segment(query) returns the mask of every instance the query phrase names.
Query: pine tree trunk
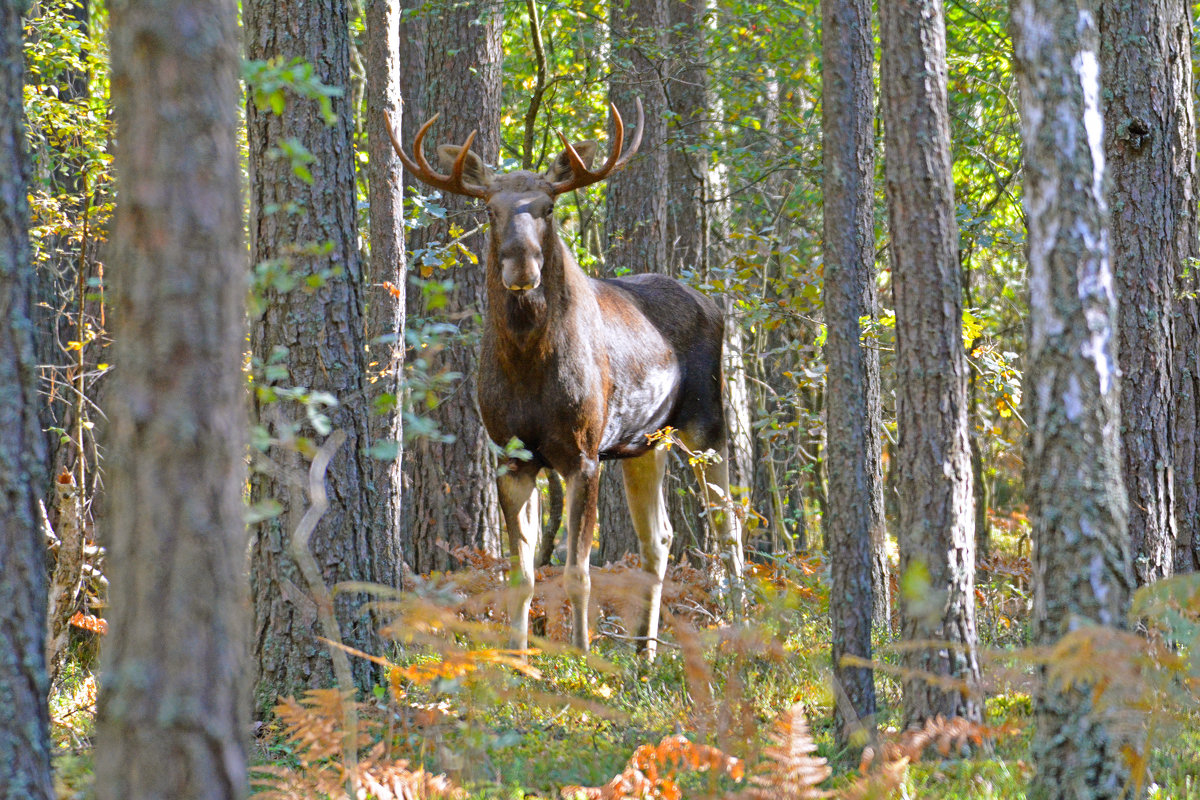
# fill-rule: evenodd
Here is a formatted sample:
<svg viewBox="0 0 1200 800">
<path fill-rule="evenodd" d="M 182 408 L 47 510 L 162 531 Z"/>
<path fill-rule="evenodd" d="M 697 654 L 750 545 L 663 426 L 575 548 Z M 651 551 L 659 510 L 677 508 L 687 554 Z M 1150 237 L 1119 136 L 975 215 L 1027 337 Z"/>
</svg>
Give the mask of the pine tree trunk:
<svg viewBox="0 0 1200 800">
<path fill-rule="evenodd" d="M 39 523 L 38 498 L 46 484 L 45 443 L 39 422 L 33 327 L 36 276 L 30 258 L 27 202 L 29 175 L 23 119 L 23 58 L 22 15 L 27 5 L 19 0 L 0 0 L 0 308 L 0 474 L 0 594 L 0 693 L 5 707 L 0 716 L 0 800 L 50 800 L 55 796 L 50 765 L 49 715 L 47 703 L 49 688 L 44 659 L 46 598 L 43 532 Z"/>
<path fill-rule="evenodd" d="M 1034 566 L 1034 633 L 1037 644 L 1049 647 L 1067 633 L 1089 624 L 1123 627 L 1133 584 L 1119 438 L 1120 407 L 1115 329 L 1117 312 L 1108 252 L 1107 217 L 1103 191 L 1104 145 L 1101 121 L 1097 25 L 1092 9 L 1041 0 L 1021 0 L 1012 11 L 1026 169 L 1025 204 L 1029 242 L 1030 334 L 1026 375 L 1030 435 L 1027 457 L 1027 484 L 1033 528 Z M 1037 725 L 1031 752 L 1036 769 L 1031 798 L 1124 798 L 1129 772 L 1116 722 L 1127 730 L 1138 728 L 1130 709 L 1105 709 L 1094 702 L 1095 687 L 1086 680 L 1073 680 L 1070 689 L 1047 681 L 1034 700 Z"/>
<path fill-rule="evenodd" d="M 710 168 L 705 144 L 709 141 L 709 127 L 719 101 L 711 89 L 706 61 L 710 2 L 706 0 L 669 0 L 669 58 L 666 69 L 665 96 L 670 118 L 667 131 L 668 171 L 667 212 L 665 235 L 669 274 L 680 279 L 688 274 L 703 279 L 721 258 L 714 250 L 711 229 L 721 225 L 719 204 L 711 202 L 712 188 L 717 179 Z M 694 472 L 682 459 L 672 459 L 665 489 L 670 522 L 675 535 L 671 556 L 677 560 L 694 548 L 710 553 L 710 535 Z M 740 331 L 727 315 L 725 344 L 726 416 L 730 431 L 727 450 L 731 486 L 748 486 L 746 466 L 753 460 L 748 449 L 752 445 L 747 435 L 737 436 L 746 406 L 745 376 L 740 359 Z M 732 304 L 727 300 L 723 304 L 727 312 Z"/>
<path fill-rule="evenodd" d="M 1191 43 L 1192 20 L 1189 5 L 1175 1 L 1164 10 L 1166 34 L 1172 56 L 1173 122 L 1174 128 L 1169 137 L 1174 211 L 1176 215 L 1173 306 L 1175 343 L 1173 358 L 1175 510 L 1177 536 L 1174 571 L 1178 573 L 1200 571 L 1200 346 L 1200 231 L 1200 221 L 1197 217 L 1197 142 Z"/>
<path fill-rule="evenodd" d="M 1190 123 L 1190 34 L 1184 5 L 1178 0 L 1104 0 L 1100 5 L 1101 69 L 1104 83 L 1105 155 L 1111 177 L 1111 257 L 1119 305 L 1119 356 L 1122 375 L 1121 410 L 1122 450 L 1135 572 L 1140 586 L 1172 574 L 1177 536 L 1174 504 L 1173 421 L 1174 281 L 1182 255 L 1177 252 L 1178 224 L 1194 221 L 1195 207 L 1180 209 L 1176 182 L 1192 180 L 1187 161 L 1195 155 L 1177 153 L 1182 123 Z"/>
<path fill-rule="evenodd" d="M 840 663 L 845 654 L 869 660 L 872 654 L 871 629 L 877 592 L 887 584 L 873 575 L 874 541 L 882 538 L 881 408 L 878 351 L 861 343 L 861 318 L 877 316 L 874 286 L 874 233 L 873 44 L 870 0 L 823 0 L 822 136 L 824 187 L 824 302 L 828 335 L 826 341 L 828 510 L 823 527 L 831 564 L 832 661 L 834 666 L 836 735 L 844 747 L 858 729 L 874 736 L 875 693 L 872 669 Z"/>
<path fill-rule="evenodd" d="M 246 441 L 245 380 L 241 367 L 245 338 L 245 258 L 237 133 L 238 47 L 236 4 L 223 0 L 123 0 L 112 7 L 113 99 L 118 131 L 116 158 L 120 200 L 115 217 L 111 294 L 115 323 L 114 362 L 119 365 L 108 406 L 110 427 L 106 466 L 110 600 L 97 722 L 96 789 L 99 800 L 151 797 L 227 799 L 246 795 L 249 685 L 246 680 L 246 533 L 243 501 Z"/>
<path fill-rule="evenodd" d="M 1175 317 L 1174 390 L 1176 515 L 1178 539 L 1175 556 L 1175 573 L 1200 571 L 1200 349 L 1195 344 L 1200 341 L 1200 272 L 1196 265 L 1200 257 L 1195 244 L 1195 223 L 1193 219 L 1190 239 L 1186 245 L 1193 250 L 1187 261 L 1177 267 Z M 1190 187 L 1184 197 L 1195 194 Z M 1189 208 L 1196 207 L 1193 199 Z"/>
<path fill-rule="evenodd" d="M 710 265 L 706 204 L 710 179 L 706 153 L 702 146 L 707 142 L 709 121 L 714 98 L 710 89 L 705 50 L 707 34 L 706 22 L 709 0 L 671 0 L 668 7 L 670 59 L 669 78 L 665 87 L 665 99 L 672 120 L 668 127 L 668 192 L 665 238 L 669 274 L 678 277 L 684 270 L 705 276 Z"/>
<path fill-rule="evenodd" d="M 397 131 L 403 143 L 411 143 L 420 127 L 433 113 L 427 113 L 422 103 L 426 88 L 425 68 L 426 44 L 425 15 L 422 11 L 424 0 L 401 0 L 397 49 L 399 68 L 400 90 L 403 102 L 401 130 Z M 419 183 L 416 190 L 423 191 Z M 411 294 L 406 301 L 411 302 Z"/>
<path fill-rule="evenodd" d="M 475 199 L 445 194 L 438 202 L 449 210 L 447 220 L 413 232 L 412 253 L 450 241 L 449 223 L 471 233 L 462 243 L 478 258 L 477 264 L 460 255 L 451 274 L 434 271 L 429 277 L 438 280 L 453 279 L 455 285 L 442 310 L 425 309 L 418 293 L 410 293 L 408 317 L 457 325 L 459 335 L 447 334 L 440 353 L 432 358 L 431 371 L 452 371 L 464 376 L 441 394 L 439 405 L 426 413 L 453 442 L 417 439 L 405 454 L 405 559 L 417 573 L 462 566 L 446 549 L 461 546 L 480 548 L 497 555 L 501 552 L 499 515 L 493 460 L 477 406 L 477 345 L 485 299 L 485 267 L 487 240 L 482 227 L 486 218 Z M 475 0 L 450 7 L 424 5 L 414 19 L 425 30 L 425 86 L 420 86 L 418 103 L 426 115 L 441 114 L 426 143 L 426 153 L 434 166 L 433 143 L 462 144 L 473 129 L 478 132 L 471 148 L 487 163 L 495 165 L 499 153 L 502 8 L 492 0 Z M 413 261 L 414 272 L 421 269 L 421 261 Z"/>
<path fill-rule="evenodd" d="M 367 97 L 369 168 L 370 236 L 371 254 L 367 284 L 367 334 L 370 371 L 380 377 L 371 387 L 370 439 L 372 448 L 372 483 L 376 491 L 371 528 L 386 532 L 387 543 L 396 547 L 387 559 L 400 565 L 399 534 L 402 528 L 402 420 L 400 409 L 404 346 L 406 267 L 401 168 L 384 126 L 389 116 L 394 133 L 402 135 L 402 105 L 398 51 L 399 10 L 390 0 L 368 0 L 366 7 L 367 41 L 366 45 Z"/>
<path fill-rule="evenodd" d="M 949 690 L 918 677 L 904 680 L 905 723 L 920 722 L 938 715 L 980 718 L 978 646 L 974 612 L 974 513 L 967 429 L 966 360 L 962 340 L 962 282 L 950 160 L 944 15 L 941 0 L 895 0 L 880 4 L 883 61 L 881 68 L 886 149 L 886 185 L 892 246 L 896 320 L 899 521 L 897 534 L 902 582 L 929 580 L 927 590 L 901 607 L 902 638 L 909 642 L 940 642 L 938 646 L 905 649 L 905 667 L 964 681 L 968 691 Z"/>
<path fill-rule="evenodd" d="M 645 128 L 639 152 L 626 168 L 616 173 L 607 181 L 606 270 L 611 275 L 623 271 L 668 273 L 667 247 L 668 209 L 667 105 L 662 76 L 665 66 L 660 55 L 665 49 L 669 19 L 666 0 L 612 0 L 610 11 L 613 58 L 613 69 L 609 87 L 609 100 L 617 106 L 630 132 L 635 121 L 635 99 L 641 98 L 645 113 Z"/>
<path fill-rule="evenodd" d="M 333 98 L 334 124 L 325 124 L 316 101 L 292 95 L 280 116 L 250 100 L 247 107 L 251 196 L 251 251 L 254 264 L 281 268 L 295 283 L 294 288 L 274 282 L 262 289 L 264 311 L 252 322 L 251 349 L 258 364 L 287 366 L 288 374 L 282 381 L 268 369 L 264 382 L 331 394 L 339 404 L 324 410 L 332 430 L 342 430 L 349 439 L 336 453 L 326 475 L 330 504 L 311 539 L 311 550 L 327 585 L 345 581 L 367 581 L 395 587 L 400 582 L 395 531 L 370 526 L 377 498 L 369 456 L 370 430 L 364 331 L 364 275 L 358 252 L 351 119 L 352 110 L 344 98 Z M 333 683 L 328 647 L 320 642 L 316 606 L 289 550 L 291 538 L 307 508 L 307 464 L 300 456 L 321 433 L 307 421 L 305 407 L 289 399 L 272 400 L 265 384 L 255 394 L 258 421 L 283 442 L 271 447 L 251 475 L 251 503 L 277 502 L 282 513 L 256 524 L 252 540 L 251 577 L 255 614 L 256 710 L 265 714 L 279 698 Z M 348 6 L 339 0 L 307 3 L 252 0 L 243 5 L 247 57 L 252 60 L 305 58 L 324 84 L 347 90 L 349 77 Z M 349 592 L 337 594 L 337 614 L 345 644 L 372 654 L 381 649 L 374 619 L 363 609 L 365 595 Z M 289 139 L 299 140 L 317 159 L 310 165 L 312 183 L 297 177 L 288 158 L 276 154 Z M 354 659 L 355 683 L 364 690 L 372 686 L 374 667 L 364 659 Z"/>
<path fill-rule="evenodd" d="M 610 23 L 613 66 L 609 87 L 609 100 L 617 106 L 630 133 L 636 121 L 635 99 L 641 98 L 645 113 L 645 127 L 639 152 L 626 168 L 614 174 L 607 182 L 605 269 L 608 276 L 629 273 L 668 273 L 667 245 L 668 211 L 667 103 L 662 78 L 665 66 L 661 58 L 667 43 L 669 20 L 667 0 L 610 0 Z M 619 560 L 624 554 L 638 551 L 638 543 L 626 502 L 619 463 L 607 462 L 602 474 L 598 511 L 599 529 L 599 557 L 602 563 Z"/>
</svg>

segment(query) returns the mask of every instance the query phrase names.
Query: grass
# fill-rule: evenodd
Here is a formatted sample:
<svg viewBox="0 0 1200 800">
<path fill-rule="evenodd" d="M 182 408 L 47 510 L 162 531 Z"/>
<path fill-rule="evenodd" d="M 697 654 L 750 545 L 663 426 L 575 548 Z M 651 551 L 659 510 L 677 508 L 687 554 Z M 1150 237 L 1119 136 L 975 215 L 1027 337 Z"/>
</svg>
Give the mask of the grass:
<svg viewBox="0 0 1200 800">
<path fill-rule="evenodd" d="M 448 776 L 478 800 L 560 796 L 564 785 L 601 786 L 621 772 L 637 747 L 680 733 L 755 764 L 774 719 L 795 702 L 802 702 L 819 755 L 827 759 L 835 774 L 822 788 L 841 790 L 855 781 L 859 756 L 836 748 L 831 723 L 827 573 L 819 558 L 776 560 L 756 568 L 754 624 L 736 628 L 700 624 L 707 616 L 693 617 L 688 628 L 664 635 L 669 643 L 651 665 L 636 656 L 627 641 L 599 636 L 588 656 L 552 649 L 529 660 L 538 678 L 495 662 L 492 638 L 504 635 L 460 620 L 452 610 L 432 625 L 428 606 L 421 606 L 419 622 L 397 626 L 412 635 L 389 655 L 398 668 L 424 665 L 421 680 L 399 677 L 379 691 L 365 712 L 377 741 L 387 740 L 388 755 Z M 1031 689 L 1035 669 L 1025 639 L 1028 629 L 1027 560 L 999 557 L 981 574 L 978 597 L 988 624 L 981 624 L 988 688 L 987 725 L 1005 733 L 953 759 L 932 748 L 905 769 L 898 796 L 929 798 L 1023 798 L 1033 770 L 1028 753 L 1034 725 Z M 1145 683 L 1143 697 L 1158 737 L 1147 762 L 1151 800 L 1200 800 L 1200 669 L 1191 661 L 1187 637 L 1157 649 L 1159 665 L 1139 661 L 1142 672 L 1121 672 Z M 53 702 L 61 797 L 89 798 L 91 721 L 87 709 L 94 700 L 94 682 L 84 673 L 69 674 Z M 897 741 L 901 695 L 899 683 L 882 669 L 876 673 L 880 728 Z M 303 771 L 303 753 L 281 735 L 280 727 L 267 726 L 259 761 Z M 694 774 L 678 780 L 684 797 L 722 797 L 737 787 L 728 779 Z M 1173 606 L 1176 631 L 1194 631 L 1199 610 L 1186 604 Z M 442 659 L 454 654 L 470 663 L 440 675 Z M 880 637 L 877 659 L 888 662 L 890 642 Z M 602 616 L 600 629 L 611 630 L 616 620 Z M 443 586 L 431 588 L 431 595 L 446 597 Z"/>
</svg>

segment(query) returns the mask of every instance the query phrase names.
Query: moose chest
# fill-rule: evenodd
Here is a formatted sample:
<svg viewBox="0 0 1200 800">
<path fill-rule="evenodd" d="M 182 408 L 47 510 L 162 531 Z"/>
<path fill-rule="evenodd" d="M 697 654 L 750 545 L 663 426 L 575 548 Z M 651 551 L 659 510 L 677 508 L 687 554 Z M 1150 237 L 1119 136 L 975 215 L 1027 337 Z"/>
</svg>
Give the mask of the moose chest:
<svg viewBox="0 0 1200 800">
<path fill-rule="evenodd" d="M 589 352 L 562 355 L 556 353 L 518 356 L 500 351 L 486 340 L 481 354 L 479 392 L 480 410 L 490 438 L 502 447 L 515 437 L 541 460 L 562 472 L 567 471 L 581 456 L 597 450 L 604 427 L 606 379 Z"/>
<path fill-rule="evenodd" d="M 639 341 L 600 332 L 596 337 L 572 342 L 570 348 L 557 348 L 536 355 L 528 353 L 519 356 L 485 340 L 481 355 L 479 391 L 480 407 L 488 434 L 501 447 L 516 437 L 542 461 L 567 475 L 582 457 L 620 458 L 638 455 L 648 450 L 647 435 L 670 423 L 677 403 L 681 369 L 673 352 L 659 340 L 656 357 L 647 358 L 645 336 Z"/>
</svg>

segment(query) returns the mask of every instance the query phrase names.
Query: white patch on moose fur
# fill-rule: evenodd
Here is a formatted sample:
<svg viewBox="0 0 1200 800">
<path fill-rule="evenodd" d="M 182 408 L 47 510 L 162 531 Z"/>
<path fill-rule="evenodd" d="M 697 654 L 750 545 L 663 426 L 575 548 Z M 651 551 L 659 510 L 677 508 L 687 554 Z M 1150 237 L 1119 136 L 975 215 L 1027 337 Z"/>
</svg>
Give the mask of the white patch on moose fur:
<svg viewBox="0 0 1200 800">
<path fill-rule="evenodd" d="M 619 403 L 619 409 L 636 412 L 624 418 L 624 430 L 615 429 L 614 424 L 619 415 L 613 414 L 604 435 L 602 449 L 614 446 L 633 429 L 645 429 L 657 418 L 661 419 L 668 411 L 673 399 L 673 394 L 680 380 L 680 367 L 673 358 L 669 364 L 651 368 L 641 381 L 626 381 Z"/>
</svg>

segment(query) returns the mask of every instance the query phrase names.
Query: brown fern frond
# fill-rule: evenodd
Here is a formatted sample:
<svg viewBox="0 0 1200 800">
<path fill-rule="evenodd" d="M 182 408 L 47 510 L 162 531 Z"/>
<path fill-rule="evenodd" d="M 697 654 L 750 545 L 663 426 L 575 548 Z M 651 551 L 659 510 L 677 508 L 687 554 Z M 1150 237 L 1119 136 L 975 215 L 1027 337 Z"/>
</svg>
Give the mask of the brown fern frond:
<svg viewBox="0 0 1200 800">
<path fill-rule="evenodd" d="M 420 768 L 410 771 L 407 760 L 390 761 L 383 758 L 384 746 L 379 743 L 359 765 L 356 783 L 360 797 L 369 797 L 376 800 L 457 800 L 465 796 L 465 792 L 444 775 L 433 775 Z"/>
<path fill-rule="evenodd" d="M 668 736 L 657 745 L 643 745 L 638 747 L 630 759 L 625 770 L 601 787 L 566 786 L 560 791 L 565 800 L 681 800 L 682 792 L 677 781 L 680 771 L 702 772 L 711 771 L 740 780 L 744 773 L 744 764 L 740 759 L 726 754 L 717 748 L 692 742 L 682 736 Z"/>
<path fill-rule="evenodd" d="M 836 796 L 841 800 L 884 800 L 895 796 L 903 784 L 909 762 L 905 756 L 893 761 L 887 761 L 871 769 L 874 753 L 868 748 L 864 753 L 863 764 L 859 767 L 860 777 L 851 784 L 842 788 Z"/>
<path fill-rule="evenodd" d="M 294 698 L 285 698 L 274 709 L 277 717 L 283 726 L 286 738 L 294 745 L 297 758 L 305 765 L 326 761 L 340 755 L 345 742 L 342 735 L 343 703 L 352 701 L 352 691 L 342 692 L 336 689 L 318 689 L 306 692 L 302 700 L 298 701 Z M 364 746 L 372 740 L 367 730 L 361 730 L 358 737 L 359 746 Z"/>
<path fill-rule="evenodd" d="M 692 700 L 692 717 L 694 726 L 702 736 L 714 726 L 712 718 L 716 705 L 713 689 L 717 682 L 712 670 L 705 656 L 704 647 L 696 630 L 685 621 L 675 619 L 669 611 L 664 611 L 663 616 L 664 621 L 669 622 L 675 631 L 676 638 L 682 650 L 686 686 Z"/>
<path fill-rule="evenodd" d="M 481 649 L 446 653 L 440 661 L 420 663 L 409 666 L 389 665 L 389 681 L 394 685 L 398 685 L 398 681 L 403 680 L 422 685 L 430 683 L 437 679 L 452 679 L 464 676 L 486 665 L 501 665 L 522 673 L 536 680 L 541 678 L 541 671 L 529 665 L 521 660 L 522 651 L 502 649 Z"/>
<path fill-rule="evenodd" d="M 494 569 L 507 569 L 509 562 L 507 558 L 490 553 L 483 549 L 464 545 L 451 548 L 442 540 L 435 543 L 439 548 L 447 552 L 454 558 L 476 570 L 487 571 Z"/>
<path fill-rule="evenodd" d="M 748 779 L 751 786 L 734 795 L 731 800 L 799 800 L 828 797 L 830 793 L 816 787 L 830 776 L 832 771 L 825 758 L 812 756 L 817 748 L 809 727 L 802 704 L 796 703 L 778 717 L 769 736 L 771 744 L 763 750 L 763 760 Z"/>
<path fill-rule="evenodd" d="M 952 752 L 962 752 L 968 744 L 981 745 L 985 738 L 993 738 L 994 731 L 985 725 L 960 717 L 945 718 L 941 714 L 934 718 L 927 720 L 923 726 L 911 728 L 903 733 L 899 741 L 887 743 L 884 747 L 886 760 L 893 761 L 903 758 L 913 761 L 919 760 L 930 745 L 935 746 L 938 752 L 944 757 L 950 756 Z"/>
<path fill-rule="evenodd" d="M 343 742 L 341 703 L 350 700 L 337 690 L 312 690 L 300 701 L 287 697 L 275 709 L 300 764 L 296 769 L 269 764 L 252 769 L 251 785 L 261 790 L 254 796 L 262 800 L 313 800 L 317 798 L 346 796 L 348 770 L 341 760 Z M 383 743 L 376 743 L 354 766 L 351 777 L 356 797 L 382 800 L 459 800 L 465 793 L 443 775 L 432 775 L 421 769 L 409 769 L 408 762 L 389 760 Z M 376 738 L 367 724 L 357 732 L 360 747 L 365 747 Z M 366 704 L 359 704 L 359 720 L 364 720 L 369 709 Z"/>
</svg>

